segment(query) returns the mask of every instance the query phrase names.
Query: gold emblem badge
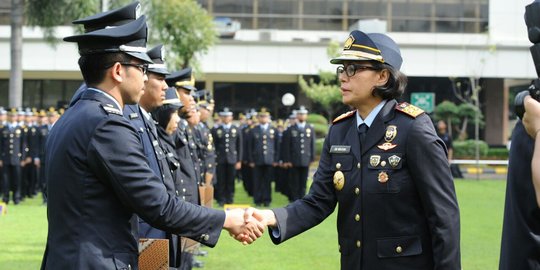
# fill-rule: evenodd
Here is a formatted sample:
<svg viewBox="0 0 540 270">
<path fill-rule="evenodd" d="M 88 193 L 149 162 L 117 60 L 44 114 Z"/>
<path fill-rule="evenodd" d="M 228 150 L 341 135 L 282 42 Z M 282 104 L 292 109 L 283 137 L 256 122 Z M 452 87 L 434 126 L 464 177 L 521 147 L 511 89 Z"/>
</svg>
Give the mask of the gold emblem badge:
<svg viewBox="0 0 540 270">
<path fill-rule="evenodd" d="M 384 171 L 383 171 L 378 174 L 378 181 L 381 183 L 386 183 L 389 179 L 388 174 Z M 335 180 L 335 177 L 334 178 Z"/>
<path fill-rule="evenodd" d="M 220 129 L 218 129 L 217 132 L 218 137 L 222 137 L 223 133 L 224 132 Z"/>
<path fill-rule="evenodd" d="M 384 138 L 386 142 L 392 142 L 395 138 L 397 135 L 397 127 L 394 125 L 389 125 L 386 130 L 385 137 L 386 138 Z"/>
<path fill-rule="evenodd" d="M 373 155 L 371 156 L 370 157 L 370 164 L 373 168 L 374 167 L 378 166 L 380 161 L 381 157 L 380 155 Z"/>
<path fill-rule="evenodd" d="M 392 167 L 396 167 L 398 166 L 401 159 L 400 157 L 396 155 L 393 155 L 388 158 L 389 163 Z"/>
<path fill-rule="evenodd" d="M 271 129 L 269 130 L 270 134 L 274 134 L 275 130 L 274 132 L 274 129 Z"/>
<path fill-rule="evenodd" d="M 397 146 L 396 144 L 392 144 L 392 143 L 387 142 L 385 143 L 381 144 L 383 145 L 378 145 L 377 147 L 382 150 L 387 151 L 396 147 Z"/>
<path fill-rule="evenodd" d="M 350 49 L 353 44 L 355 40 L 353 36 L 351 35 L 350 35 L 345 42 L 344 47 L 344 49 Z"/>
<path fill-rule="evenodd" d="M 344 174 L 340 171 L 336 171 L 333 177 L 333 180 L 334 186 L 337 191 L 341 191 L 343 188 L 345 183 L 345 179 Z"/>
</svg>

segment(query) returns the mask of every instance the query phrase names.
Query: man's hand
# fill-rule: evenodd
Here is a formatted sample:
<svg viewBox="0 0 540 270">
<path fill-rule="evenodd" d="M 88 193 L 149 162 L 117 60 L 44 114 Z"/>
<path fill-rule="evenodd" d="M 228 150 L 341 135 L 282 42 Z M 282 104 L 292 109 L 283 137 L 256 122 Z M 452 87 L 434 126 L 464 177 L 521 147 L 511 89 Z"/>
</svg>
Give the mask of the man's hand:
<svg viewBox="0 0 540 270">
<path fill-rule="evenodd" d="M 34 161 L 34 165 L 38 168 L 40 167 L 40 159 L 36 158 Z"/>
<path fill-rule="evenodd" d="M 254 168 L 255 167 L 255 163 L 251 162 L 249 163 L 249 167 Z"/>
<path fill-rule="evenodd" d="M 540 103 L 534 99 L 527 95 L 524 100 L 525 112 L 522 121 L 527 132 L 532 138 L 536 138 L 537 133 L 540 131 Z"/>
<path fill-rule="evenodd" d="M 241 168 L 241 162 L 237 162 L 235 165 L 235 169 L 238 170 L 242 169 Z"/>
<path fill-rule="evenodd" d="M 261 223 L 256 219 L 247 219 L 244 217 L 251 215 L 251 212 L 245 213 L 249 210 L 238 209 L 226 210 L 226 217 L 224 227 L 234 238 L 245 245 L 253 243 L 255 240 L 263 235 L 265 227 L 265 224 Z"/>
</svg>

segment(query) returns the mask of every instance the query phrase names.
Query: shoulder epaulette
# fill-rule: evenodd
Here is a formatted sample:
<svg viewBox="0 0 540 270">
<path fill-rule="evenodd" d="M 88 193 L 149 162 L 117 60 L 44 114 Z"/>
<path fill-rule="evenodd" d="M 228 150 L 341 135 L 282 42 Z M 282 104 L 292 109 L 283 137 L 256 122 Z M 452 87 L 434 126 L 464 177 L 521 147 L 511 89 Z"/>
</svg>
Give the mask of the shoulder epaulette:
<svg viewBox="0 0 540 270">
<path fill-rule="evenodd" d="M 343 114 L 342 114 L 336 118 L 334 119 L 332 123 L 334 123 L 334 124 L 344 119 L 346 119 L 354 115 L 355 111 L 356 110 L 352 110 L 352 111 L 347 112 Z"/>
<path fill-rule="evenodd" d="M 411 116 L 409 117 L 415 118 L 425 112 L 421 109 L 417 107 L 406 102 L 404 102 L 397 105 L 396 105 L 395 109 L 405 114 Z"/>
<path fill-rule="evenodd" d="M 115 106 L 109 104 L 101 105 L 101 107 L 109 114 L 114 114 L 118 115 L 123 116 L 122 112 L 118 109 L 114 107 Z"/>
</svg>

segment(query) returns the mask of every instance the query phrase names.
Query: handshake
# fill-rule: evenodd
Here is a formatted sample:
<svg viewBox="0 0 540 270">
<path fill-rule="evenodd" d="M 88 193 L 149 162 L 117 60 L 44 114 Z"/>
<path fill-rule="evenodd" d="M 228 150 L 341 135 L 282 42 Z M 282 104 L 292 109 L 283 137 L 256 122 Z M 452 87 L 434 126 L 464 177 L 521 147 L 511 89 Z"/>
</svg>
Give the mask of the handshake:
<svg viewBox="0 0 540 270">
<path fill-rule="evenodd" d="M 227 230 L 232 237 L 245 245 L 253 243 L 254 241 L 262 236 L 266 227 L 268 226 L 272 227 L 276 226 L 276 219 L 273 210 L 261 210 L 253 208 L 241 209 L 236 209 L 227 210 L 225 222 L 223 228 Z"/>
</svg>

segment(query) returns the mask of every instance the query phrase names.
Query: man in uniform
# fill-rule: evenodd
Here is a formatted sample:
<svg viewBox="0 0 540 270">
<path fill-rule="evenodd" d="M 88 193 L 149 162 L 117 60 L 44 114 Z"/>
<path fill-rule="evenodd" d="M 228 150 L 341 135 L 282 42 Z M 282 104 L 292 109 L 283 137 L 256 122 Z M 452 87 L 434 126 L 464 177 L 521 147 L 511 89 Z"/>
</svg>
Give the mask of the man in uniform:
<svg viewBox="0 0 540 270">
<path fill-rule="evenodd" d="M 145 85 L 147 64 L 152 63 L 146 53 L 146 23 L 144 15 L 133 22 L 113 28 L 104 29 L 65 38 L 69 42 L 77 42 L 80 56 L 79 65 L 88 88 L 82 95 L 80 100 L 57 121 L 51 130 L 46 145 L 46 156 L 47 162 L 45 171 L 48 183 L 48 237 L 41 269 L 137 269 L 137 242 L 130 221 L 135 213 L 153 226 L 173 233 L 182 234 L 212 246 L 216 244 L 222 227 L 248 242 L 258 235 L 251 222 L 242 227 L 244 211 L 225 212 L 200 207 L 184 202 L 168 193 L 162 181 L 149 167 L 137 131 L 123 115 L 124 104 L 134 104 L 138 102 Z M 249 234 L 251 238 L 243 237 L 242 233 Z"/>
<path fill-rule="evenodd" d="M 220 206 L 233 203 L 235 187 L 235 172 L 241 168 L 242 146 L 242 135 L 239 128 L 232 124 L 233 114 L 226 106 L 219 114 L 222 123 L 219 127 L 212 129 L 212 135 L 214 139 L 217 158 L 217 192 L 219 195 L 217 199 Z"/>
<path fill-rule="evenodd" d="M 402 61 L 398 45 L 386 35 L 377 33 L 367 34 L 355 29 L 346 41 L 342 55 L 330 61 L 335 64 L 341 64 L 337 69 L 344 103 L 357 109 L 335 119 L 326 137 L 317 171 L 309 194 L 284 208 L 255 212 L 273 228 L 270 236 L 275 243 L 280 243 L 317 225 L 333 212 L 339 202 L 337 223 L 339 250 L 341 254 L 341 269 L 395 269 L 406 270 L 461 269 L 460 258 L 460 233 L 459 212 L 452 178 L 446 156 L 446 148 L 436 133 L 430 117 L 418 108 L 406 103 L 398 104 L 395 99 L 402 95 L 406 86 L 406 76 L 399 71 Z"/>
<path fill-rule="evenodd" d="M 0 153 L 3 157 L 0 161 L 0 165 L 3 169 L 3 185 L 2 183 L 3 199 L 4 203 L 8 204 L 10 200 L 10 191 L 13 191 L 12 199 L 14 204 L 18 204 L 22 200 L 21 187 L 21 171 L 23 152 L 23 144 L 24 140 L 22 127 L 18 124 L 18 113 L 16 108 L 12 108 L 8 115 L 7 123 L 2 130 L 2 137 L 0 147 Z"/>
<path fill-rule="evenodd" d="M 245 125 L 241 125 L 240 128 L 243 138 L 244 138 L 242 147 L 244 150 L 242 154 L 242 162 L 241 173 L 243 186 L 245 190 L 249 196 L 254 196 L 253 183 L 253 168 L 249 164 L 249 157 L 248 142 L 247 138 L 250 131 L 255 125 L 256 119 L 255 121 L 252 119 L 256 118 L 257 112 L 254 110 L 250 110 L 246 115 L 246 121 Z"/>
<path fill-rule="evenodd" d="M 274 168 L 277 164 L 278 156 L 277 145 L 276 141 L 277 137 L 277 132 L 275 128 L 270 125 L 270 113 L 264 108 L 262 108 L 258 115 L 259 124 L 249 131 L 247 139 L 248 142 L 246 151 L 249 153 L 249 166 L 254 169 L 253 182 L 254 203 L 258 206 L 264 205 L 266 207 L 270 205 L 272 199 L 271 196 L 271 183 L 274 172 Z"/>
<path fill-rule="evenodd" d="M 39 188 L 42 193 L 43 203 L 47 202 L 46 198 L 45 185 L 46 183 L 44 170 L 46 162 L 45 157 L 45 144 L 50 128 L 48 120 L 47 113 L 42 109 L 39 113 L 38 122 L 38 126 L 39 148 L 37 162 L 36 164 L 39 170 L 38 175 L 38 182 Z"/>
<path fill-rule="evenodd" d="M 286 167 L 289 168 L 290 176 L 288 181 L 290 194 L 289 199 L 291 202 L 301 198 L 305 195 L 307 179 L 309 171 L 309 165 L 314 160 L 315 142 L 315 133 L 313 127 L 306 122 L 308 112 L 303 106 L 296 110 L 296 116 L 297 118 L 294 125 L 290 126 L 286 133 L 284 134 L 283 143 L 284 162 Z"/>
</svg>

